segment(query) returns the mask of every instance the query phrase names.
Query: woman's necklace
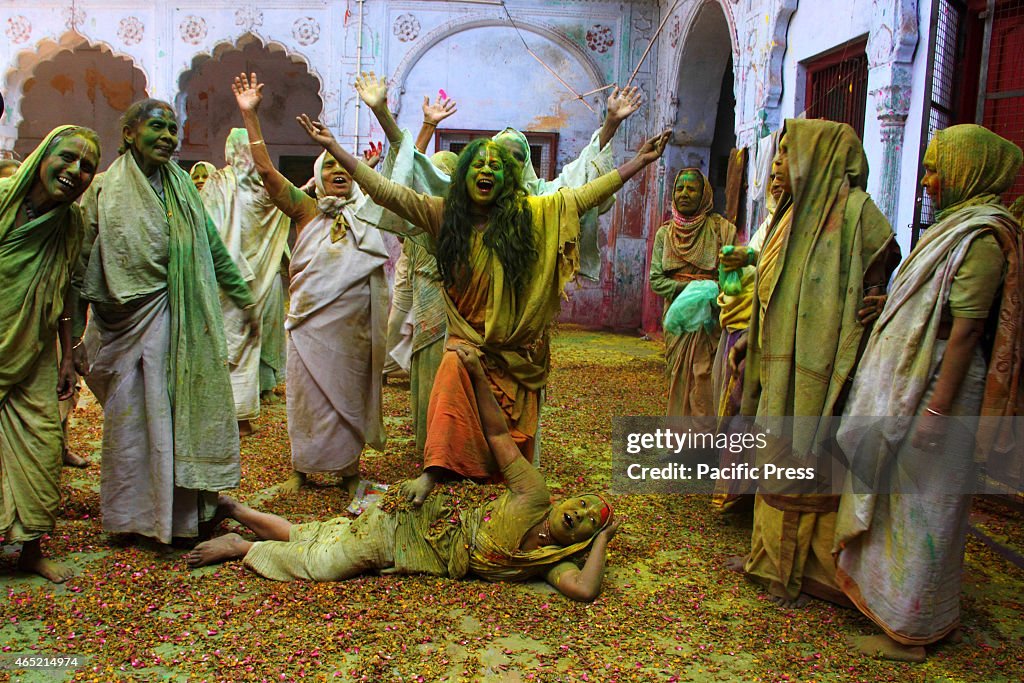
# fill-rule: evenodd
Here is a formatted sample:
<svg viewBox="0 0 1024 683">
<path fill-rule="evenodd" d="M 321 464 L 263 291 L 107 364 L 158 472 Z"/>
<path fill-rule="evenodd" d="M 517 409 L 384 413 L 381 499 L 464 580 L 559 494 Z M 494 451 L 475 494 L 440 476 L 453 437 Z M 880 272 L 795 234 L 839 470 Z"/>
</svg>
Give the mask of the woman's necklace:
<svg viewBox="0 0 1024 683">
<path fill-rule="evenodd" d="M 538 532 L 538 537 L 545 542 L 549 539 L 550 535 L 550 519 L 546 516 L 544 520 L 542 530 Z"/>
</svg>

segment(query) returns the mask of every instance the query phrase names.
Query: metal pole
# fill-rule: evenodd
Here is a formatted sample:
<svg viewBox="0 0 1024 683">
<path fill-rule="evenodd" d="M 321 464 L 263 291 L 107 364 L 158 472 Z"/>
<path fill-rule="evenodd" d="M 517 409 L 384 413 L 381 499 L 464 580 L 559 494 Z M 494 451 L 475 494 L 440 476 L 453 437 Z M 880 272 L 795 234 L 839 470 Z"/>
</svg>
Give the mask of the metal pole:
<svg viewBox="0 0 1024 683">
<path fill-rule="evenodd" d="M 987 92 L 987 84 L 990 54 L 990 50 L 995 10 L 995 0 L 988 0 L 987 7 L 983 17 L 985 21 L 984 34 L 978 85 L 978 93 L 975 118 L 975 123 L 980 125 L 983 123 Z"/>
</svg>

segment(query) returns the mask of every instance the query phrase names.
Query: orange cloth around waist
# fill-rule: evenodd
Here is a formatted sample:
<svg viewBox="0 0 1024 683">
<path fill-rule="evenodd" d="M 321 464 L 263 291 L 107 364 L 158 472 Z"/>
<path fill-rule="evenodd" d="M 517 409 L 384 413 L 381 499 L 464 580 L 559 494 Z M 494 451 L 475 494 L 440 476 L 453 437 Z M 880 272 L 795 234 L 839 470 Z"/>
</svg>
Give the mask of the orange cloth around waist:
<svg viewBox="0 0 1024 683">
<path fill-rule="evenodd" d="M 493 482 L 502 481 L 501 471 L 494 460 L 482 428 L 472 383 L 467 371 L 453 351 L 446 351 L 436 374 L 427 414 L 427 433 L 424 449 L 424 467 L 442 467 L 469 478 Z M 492 391 L 506 417 L 511 436 L 527 460 L 532 463 L 540 392 L 528 391 L 523 409 L 517 420 L 511 417 L 516 398 L 503 391 L 490 375 L 492 371 L 488 370 Z"/>
</svg>

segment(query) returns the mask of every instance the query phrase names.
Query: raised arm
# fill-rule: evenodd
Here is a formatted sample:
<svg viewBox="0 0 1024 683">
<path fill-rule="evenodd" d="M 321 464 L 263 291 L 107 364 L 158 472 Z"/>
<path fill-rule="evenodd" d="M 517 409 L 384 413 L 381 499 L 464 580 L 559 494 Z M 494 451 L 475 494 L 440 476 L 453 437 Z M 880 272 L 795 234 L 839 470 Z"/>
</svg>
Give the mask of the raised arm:
<svg viewBox="0 0 1024 683">
<path fill-rule="evenodd" d="M 578 213 L 582 215 L 588 210 L 600 204 L 610 197 L 630 179 L 649 164 L 662 156 L 671 131 L 666 131 L 647 140 L 633 158 L 619 166 L 614 173 L 610 173 L 571 191 L 575 194 Z"/>
<path fill-rule="evenodd" d="M 623 121 L 640 108 L 642 101 L 642 95 L 638 87 L 628 87 L 621 90 L 616 86 L 608 97 L 606 115 L 599 136 L 600 150 L 609 144 Z"/>
<path fill-rule="evenodd" d="M 457 112 L 457 105 L 455 101 L 446 97 L 442 90 L 434 104 L 430 102 L 429 97 L 425 96 L 422 107 L 424 117 L 422 125 L 415 142 L 415 148 L 425 154 L 428 145 L 439 123 L 446 118 Z"/>
<path fill-rule="evenodd" d="M 339 145 L 331 132 L 322 122 L 312 120 L 305 113 L 296 118 L 312 139 L 322 146 L 352 175 L 353 179 L 366 194 L 376 203 L 393 212 L 406 221 L 436 236 L 440 226 L 440 207 L 444 205 L 442 199 L 415 192 L 408 188 L 388 180 L 359 160 Z"/>
<path fill-rule="evenodd" d="M 354 85 L 360 98 L 374 114 L 382 128 L 389 142 L 393 145 L 399 144 L 401 140 L 401 130 L 387 106 L 387 83 L 385 79 L 378 77 L 373 71 L 361 73 L 356 79 Z"/>
<path fill-rule="evenodd" d="M 296 222 L 301 229 L 315 214 L 315 202 L 294 201 L 293 185 L 274 166 L 264 141 L 258 116 L 258 109 L 262 100 L 262 92 L 265 84 L 259 83 L 255 72 L 248 75 L 242 73 L 233 80 L 232 88 L 245 126 L 248 133 L 251 155 L 265 188 L 277 207 Z"/>
</svg>

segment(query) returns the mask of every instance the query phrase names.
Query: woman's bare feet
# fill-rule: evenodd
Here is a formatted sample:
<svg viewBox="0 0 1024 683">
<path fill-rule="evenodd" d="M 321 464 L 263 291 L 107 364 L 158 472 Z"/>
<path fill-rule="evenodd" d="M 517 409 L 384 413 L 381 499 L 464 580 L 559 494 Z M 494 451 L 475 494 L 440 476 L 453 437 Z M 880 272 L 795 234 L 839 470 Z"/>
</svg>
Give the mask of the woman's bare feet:
<svg viewBox="0 0 1024 683">
<path fill-rule="evenodd" d="M 732 556 L 727 559 L 725 563 L 725 567 L 727 570 L 742 574 L 745 573 L 745 565 L 747 560 L 747 556 Z"/>
<path fill-rule="evenodd" d="M 62 583 L 74 575 L 74 570 L 70 567 L 55 562 L 46 558 L 42 552 L 39 539 L 23 543 L 18 565 L 19 570 L 35 573 L 54 583 Z"/>
<path fill-rule="evenodd" d="M 89 461 L 71 452 L 69 449 L 65 448 L 62 455 L 62 465 L 67 467 L 80 468 L 88 468 L 90 465 Z"/>
<path fill-rule="evenodd" d="M 194 549 L 184 556 L 190 567 L 196 568 L 243 558 L 253 544 L 233 532 L 198 544 Z"/>
<path fill-rule="evenodd" d="M 799 609 L 804 607 L 811 601 L 812 597 L 805 593 L 801 592 L 794 600 L 787 597 L 772 595 L 769 596 L 771 601 L 776 605 L 785 609 Z"/>
<path fill-rule="evenodd" d="M 255 432 L 249 419 L 244 420 L 238 420 L 238 428 L 240 437 L 246 437 L 251 435 Z"/>
<path fill-rule="evenodd" d="M 301 488 L 305 486 L 307 482 L 307 478 L 305 474 L 297 471 L 294 471 L 290 477 L 279 485 L 281 493 L 297 493 Z"/>
<path fill-rule="evenodd" d="M 877 658 L 914 663 L 923 663 L 926 659 L 926 652 L 923 646 L 909 646 L 898 643 L 885 634 L 867 636 L 851 636 L 847 638 L 848 644 L 864 655 Z"/>
</svg>

